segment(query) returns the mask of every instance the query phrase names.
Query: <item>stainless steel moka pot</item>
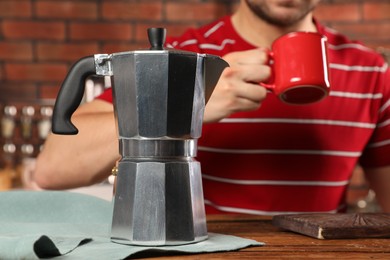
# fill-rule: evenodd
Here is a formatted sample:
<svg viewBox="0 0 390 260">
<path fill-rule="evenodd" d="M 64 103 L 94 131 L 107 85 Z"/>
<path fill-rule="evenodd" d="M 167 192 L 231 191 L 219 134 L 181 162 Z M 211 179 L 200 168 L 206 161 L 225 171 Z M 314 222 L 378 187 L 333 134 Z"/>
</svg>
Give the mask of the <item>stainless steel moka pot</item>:
<svg viewBox="0 0 390 260">
<path fill-rule="evenodd" d="M 119 243 L 150 246 L 175 245 L 197 242 L 207 238 L 207 232 L 202 185 L 200 164 L 195 158 L 197 151 L 197 140 L 201 135 L 204 108 L 223 70 L 228 64 L 217 56 L 188 52 L 164 48 L 165 36 L 165 28 L 153 28 L 148 30 L 151 49 L 141 50 L 108 54 L 99 54 L 81 59 L 72 67 L 61 88 L 54 107 L 52 131 L 58 134 L 77 134 L 78 130 L 71 122 L 71 116 L 80 103 L 83 95 L 85 79 L 91 75 L 111 76 L 114 106 L 121 158 L 118 164 L 117 182 L 114 204 L 111 237 L 112 241 Z"/>
</svg>

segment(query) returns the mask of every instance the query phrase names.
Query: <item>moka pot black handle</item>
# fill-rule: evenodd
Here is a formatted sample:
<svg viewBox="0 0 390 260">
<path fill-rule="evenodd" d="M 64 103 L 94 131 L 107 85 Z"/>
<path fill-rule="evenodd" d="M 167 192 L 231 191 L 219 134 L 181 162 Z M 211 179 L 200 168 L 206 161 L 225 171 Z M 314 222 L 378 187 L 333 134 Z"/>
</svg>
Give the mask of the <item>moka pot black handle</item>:
<svg viewBox="0 0 390 260">
<path fill-rule="evenodd" d="M 96 74 L 94 56 L 89 56 L 81 59 L 74 64 L 71 68 L 61 87 L 54 106 L 52 121 L 52 132 L 56 134 L 69 135 L 74 135 L 78 133 L 78 130 L 71 121 L 71 117 L 80 104 L 84 94 L 85 86 L 85 82 L 88 76 Z"/>
</svg>

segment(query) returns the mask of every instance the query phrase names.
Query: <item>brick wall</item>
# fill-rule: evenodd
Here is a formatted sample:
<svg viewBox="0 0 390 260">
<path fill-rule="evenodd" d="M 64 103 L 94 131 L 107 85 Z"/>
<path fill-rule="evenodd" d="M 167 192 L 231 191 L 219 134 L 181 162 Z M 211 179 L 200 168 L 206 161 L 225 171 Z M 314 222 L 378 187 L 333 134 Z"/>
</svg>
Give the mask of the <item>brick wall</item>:
<svg viewBox="0 0 390 260">
<path fill-rule="evenodd" d="M 179 34 L 189 26 L 195 26 L 205 23 L 230 12 L 235 8 L 238 1 L 220 0 L 102 0 L 1 0 L 0 5 L 0 98 L 2 102 L 16 101 L 21 102 L 34 102 L 38 100 L 55 98 L 60 83 L 66 74 L 69 67 L 78 58 L 95 53 L 109 53 L 126 50 L 130 50 L 146 46 L 146 27 L 161 26 L 167 27 L 170 34 Z M 356 0 L 323 0 L 321 4 L 316 10 L 316 14 L 320 20 L 355 39 L 360 39 L 368 45 L 375 48 L 382 47 L 390 48 L 390 2 L 385 0 L 380 1 L 372 0 L 368 1 Z"/>
</svg>

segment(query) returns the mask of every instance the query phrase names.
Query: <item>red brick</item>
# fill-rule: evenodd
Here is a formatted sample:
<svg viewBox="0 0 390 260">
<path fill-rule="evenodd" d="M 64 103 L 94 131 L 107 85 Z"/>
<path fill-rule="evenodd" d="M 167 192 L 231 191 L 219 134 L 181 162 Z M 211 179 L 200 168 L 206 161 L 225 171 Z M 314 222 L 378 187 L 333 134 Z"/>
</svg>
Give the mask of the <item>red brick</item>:
<svg viewBox="0 0 390 260">
<path fill-rule="evenodd" d="M 53 85 L 43 85 L 39 87 L 39 91 L 38 96 L 40 99 L 50 100 L 52 99 L 56 99 L 57 96 L 60 88 L 60 82 L 59 84 Z"/>
<path fill-rule="evenodd" d="M 124 43 L 107 43 L 103 45 L 102 49 L 102 53 L 108 53 L 108 54 L 112 53 L 128 51 L 132 51 L 142 49 L 148 48 L 149 47 L 147 43 L 128 43 L 122 42 Z"/>
<path fill-rule="evenodd" d="M 11 100 L 11 101 L 24 99 L 24 100 L 28 99 L 29 100 L 36 99 L 37 97 L 36 92 L 37 94 L 37 87 L 35 84 L 31 83 L 20 83 L 8 82 L 8 83 L 0 85 L 0 91 L 2 94 L 2 99 Z"/>
<path fill-rule="evenodd" d="M 4 18 L 8 17 L 15 18 L 15 17 L 19 18 L 30 17 L 32 12 L 31 1 L 22 1 L 8 0 L 2 1 L 0 1 L 0 17 Z"/>
<path fill-rule="evenodd" d="M 29 21 L 3 21 L 3 33 L 5 38 L 16 39 L 29 39 L 52 40 L 61 40 L 65 38 L 65 25 L 60 22 L 53 22 Z"/>
<path fill-rule="evenodd" d="M 314 13 L 315 17 L 322 21 L 358 21 L 362 19 L 362 15 L 360 11 L 359 4 L 357 3 L 348 3 L 344 4 L 321 4 L 315 9 Z"/>
<path fill-rule="evenodd" d="M 385 41 L 369 40 L 365 40 L 365 42 L 364 43 L 369 47 L 379 52 L 380 53 L 387 50 L 388 61 L 390 64 L 390 41 Z"/>
<path fill-rule="evenodd" d="M 350 36 L 351 38 L 364 41 L 369 40 L 375 39 L 376 40 L 390 40 L 390 22 L 386 22 L 388 23 L 372 24 L 342 24 L 334 25 L 333 27 L 337 30 L 346 34 Z"/>
<path fill-rule="evenodd" d="M 61 81 L 65 78 L 68 68 L 68 66 L 64 64 L 53 64 L 47 63 L 43 64 L 23 63 L 10 63 L 5 65 L 6 80 L 17 81 L 38 81 L 42 82 L 49 81 Z"/>
<path fill-rule="evenodd" d="M 167 27 L 167 35 L 170 36 L 179 36 L 183 34 L 188 28 L 194 28 L 198 27 L 198 24 L 194 22 L 188 22 L 190 23 L 181 24 L 183 23 L 177 24 L 169 24 Z"/>
<path fill-rule="evenodd" d="M 131 32 L 133 27 L 128 23 L 105 23 L 101 22 L 99 23 L 75 23 L 71 24 L 70 29 L 70 35 L 71 39 L 80 40 L 109 40 L 113 41 L 118 40 L 131 40 L 132 36 Z"/>
<path fill-rule="evenodd" d="M 166 18 L 171 21 L 210 21 L 219 18 L 227 13 L 225 6 L 221 4 L 211 2 L 192 4 L 194 3 L 185 3 L 176 2 L 172 3 L 166 3 Z"/>
<path fill-rule="evenodd" d="M 44 43 L 38 43 L 37 48 L 37 59 L 40 61 L 76 61 L 82 57 L 94 54 L 98 52 L 98 43 L 48 43 L 42 42 Z"/>
<path fill-rule="evenodd" d="M 3 67 L 4 67 L 2 63 L 0 61 L 0 81 L 3 81 L 4 79 L 4 75 L 3 71 L 4 71 Z M 1 89 L 1 85 L 0 83 L 0 87 Z M 0 98 L 1 100 L 1 96 Z"/>
<path fill-rule="evenodd" d="M 167 36 L 177 36 L 181 35 L 184 31 L 190 27 L 194 27 L 198 26 L 194 23 L 187 22 L 189 23 L 182 23 L 178 24 L 176 23 L 170 24 L 154 23 L 156 24 L 146 23 L 148 24 L 142 23 L 137 23 L 135 31 L 136 37 L 137 42 L 142 42 L 147 43 L 147 46 L 149 46 L 147 33 L 147 29 L 153 27 L 163 27 L 167 29 Z"/>
<path fill-rule="evenodd" d="M 64 1 L 56 2 L 58 1 L 38 1 L 36 4 L 36 12 L 38 17 L 51 18 L 66 18 L 70 19 L 74 18 L 87 19 L 95 19 L 97 16 L 97 3 L 89 2 Z"/>
<path fill-rule="evenodd" d="M 152 20 L 158 20 L 162 18 L 162 1 L 142 3 L 116 2 L 107 1 L 102 4 L 103 15 L 102 13 L 103 18 L 107 19 L 118 20 L 124 19 L 131 20 L 145 20 L 143 19 Z"/>
<path fill-rule="evenodd" d="M 0 59 L 3 60 L 19 61 L 28 60 L 32 60 L 33 56 L 33 52 L 32 43 L 24 42 L 23 43 L 19 42 L 3 41 L 4 42 L 0 42 Z"/>
<path fill-rule="evenodd" d="M 390 3 L 378 3 L 367 1 L 363 4 L 364 19 L 369 20 L 378 20 L 385 19 L 389 20 L 390 18 Z"/>
</svg>

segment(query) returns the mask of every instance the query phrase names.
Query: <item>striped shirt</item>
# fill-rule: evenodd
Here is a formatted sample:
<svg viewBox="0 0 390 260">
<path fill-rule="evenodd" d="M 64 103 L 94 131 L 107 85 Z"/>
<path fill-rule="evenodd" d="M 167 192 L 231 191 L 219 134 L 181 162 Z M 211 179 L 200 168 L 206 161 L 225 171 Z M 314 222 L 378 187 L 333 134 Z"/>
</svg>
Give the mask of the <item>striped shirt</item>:
<svg viewBox="0 0 390 260">
<path fill-rule="evenodd" d="M 317 23 L 317 30 L 328 38 L 331 88 L 330 96 L 320 102 L 303 106 L 295 106 L 284 104 L 270 92 L 259 109 L 255 111 L 237 113 L 216 123 L 204 125 L 202 135 L 198 143 L 198 159 L 201 163 L 203 178 L 203 187 L 207 213 L 241 213 L 267 215 L 304 212 L 338 212 L 346 210 L 345 199 L 347 187 L 355 165 L 359 163 L 365 167 L 378 167 L 390 165 L 390 72 L 387 64 L 381 56 L 358 42 L 352 41 L 335 31 Z M 197 29 L 189 29 L 180 37 L 167 39 L 167 46 L 179 49 L 222 56 L 233 51 L 241 51 L 256 48 L 239 36 L 231 24 L 231 16 L 226 16 L 213 23 Z"/>
</svg>

